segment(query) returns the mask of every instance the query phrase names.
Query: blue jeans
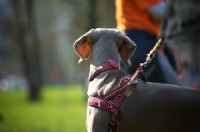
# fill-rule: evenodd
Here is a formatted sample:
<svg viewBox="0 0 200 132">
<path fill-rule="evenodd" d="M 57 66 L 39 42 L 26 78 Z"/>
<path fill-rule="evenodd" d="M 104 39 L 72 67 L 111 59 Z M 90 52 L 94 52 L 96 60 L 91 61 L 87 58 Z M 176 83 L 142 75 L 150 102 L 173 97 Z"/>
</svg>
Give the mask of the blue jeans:
<svg viewBox="0 0 200 132">
<path fill-rule="evenodd" d="M 131 58 L 130 61 L 131 59 L 132 66 L 128 67 L 123 64 L 123 62 L 120 63 L 122 69 L 130 74 L 133 74 L 136 70 L 138 68 L 139 64 L 145 62 L 146 60 L 147 55 L 150 51 L 155 45 L 157 41 L 157 37 L 154 35 L 153 35 L 146 31 L 142 30 L 127 30 L 123 32 L 130 38 L 130 39 L 136 43 L 137 47 L 135 52 Z M 169 62 L 167 58 L 164 54 L 158 53 L 157 53 L 155 57 L 152 61 L 148 66 L 144 68 L 145 76 L 147 81 L 151 82 L 166 83 L 171 84 L 182 85 L 180 80 L 177 74 L 174 69 Z"/>
</svg>

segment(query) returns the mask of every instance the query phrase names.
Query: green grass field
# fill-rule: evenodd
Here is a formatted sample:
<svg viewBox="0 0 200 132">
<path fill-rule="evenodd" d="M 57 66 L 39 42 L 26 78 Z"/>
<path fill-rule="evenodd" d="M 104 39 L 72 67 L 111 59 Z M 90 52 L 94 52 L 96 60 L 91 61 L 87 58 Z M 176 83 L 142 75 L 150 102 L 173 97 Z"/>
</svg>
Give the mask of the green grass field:
<svg viewBox="0 0 200 132">
<path fill-rule="evenodd" d="M 79 85 L 72 85 L 68 86 L 47 86 L 43 88 L 41 92 L 42 96 L 42 100 L 39 102 L 32 102 L 28 101 L 28 96 L 27 91 L 0 91 L 0 132 L 86 132 L 85 122 L 86 118 L 86 100 L 84 96 L 84 92 Z"/>
</svg>

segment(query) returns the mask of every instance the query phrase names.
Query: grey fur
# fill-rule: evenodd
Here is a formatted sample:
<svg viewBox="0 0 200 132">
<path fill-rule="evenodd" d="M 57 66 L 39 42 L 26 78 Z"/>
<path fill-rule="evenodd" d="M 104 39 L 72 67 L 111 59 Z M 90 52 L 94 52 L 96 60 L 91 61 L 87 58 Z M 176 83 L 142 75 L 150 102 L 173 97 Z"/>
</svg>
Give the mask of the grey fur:
<svg viewBox="0 0 200 132">
<path fill-rule="evenodd" d="M 173 85 L 157 83 L 143 82 L 139 82 L 138 84 L 130 85 L 127 90 L 125 98 L 120 108 L 120 112 L 118 117 L 120 132 L 200 132 L 200 90 L 189 88 L 185 88 Z M 75 42 L 74 45 L 75 50 L 77 50 L 77 46 L 81 46 L 86 40 L 89 44 L 92 49 L 90 55 L 92 59 L 91 60 L 90 71 L 93 71 L 95 67 L 99 66 L 107 62 L 108 59 L 111 59 L 119 63 L 119 50 L 122 44 L 121 42 L 125 42 L 128 48 L 135 48 L 135 44 L 121 32 L 117 30 L 113 29 L 93 29 L 84 35 Z M 129 74 L 121 70 L 111 70 L 100 73 L 93 81 L 89 82 L 88 93 L 87 91 L 88 96 L 104 96 L 112 91 L 117 88 L 120 79 Z M 87 106 L 87 119 L 86 124 L 88 132 L 109 132 L 109 124 L 110 114 L 107 112 L 98 108 Z M 80 51 L 76 51 L 81 58 Z M 81 39 L 85 37 L 88 39 Z M 85 40 L 82 42 L 80 41 Z"/>
</svg>

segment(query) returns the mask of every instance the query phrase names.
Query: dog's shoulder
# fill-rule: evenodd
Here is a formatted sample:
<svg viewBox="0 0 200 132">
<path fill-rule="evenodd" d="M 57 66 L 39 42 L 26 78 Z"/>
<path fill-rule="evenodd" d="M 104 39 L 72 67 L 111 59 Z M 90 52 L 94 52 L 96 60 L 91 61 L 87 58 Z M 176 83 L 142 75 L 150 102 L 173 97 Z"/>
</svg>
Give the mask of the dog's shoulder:
<svg viewBox="0 0 200 132">
<path fill-rule="evenodd" d="M 88 90 L 88 95 L 91 96 L 104 96 L 116 89 L 118 88 L 120 81 L 124 76 L 131 76 L 125 72 L 121 70 L 119 70 L 115 69 L 117 70 L 112 70 L 105 72 L 101 75 L 96 78 L 91 82 L 90 82 Z"/>
</svg>

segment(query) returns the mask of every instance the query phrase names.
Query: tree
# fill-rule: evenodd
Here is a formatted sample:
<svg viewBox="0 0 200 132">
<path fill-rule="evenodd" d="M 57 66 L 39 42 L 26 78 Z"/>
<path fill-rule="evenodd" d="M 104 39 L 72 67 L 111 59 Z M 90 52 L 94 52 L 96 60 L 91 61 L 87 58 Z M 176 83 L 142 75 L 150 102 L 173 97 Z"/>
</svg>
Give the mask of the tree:
<svg viewBox="0 0 200 132">
<path fill-rule="evenodd" d="M 34 10 L 34 0 L 13 0 L 11 1 L 13 12 L 13 18 L 11 21 L 11 30 L 10 30 L 13 34 L 14 39 L 20 50 L 22 62 L 24 68 L 24 72 L 25 76 L 28 81 L 29 85 L 29 96 L 31 101 L 39 100 L 40 98 L 40 92 L 42 81 L 40 67 L 40 45 L 38 40 L 36 28 L 36 24 Z"/>
</svg>

